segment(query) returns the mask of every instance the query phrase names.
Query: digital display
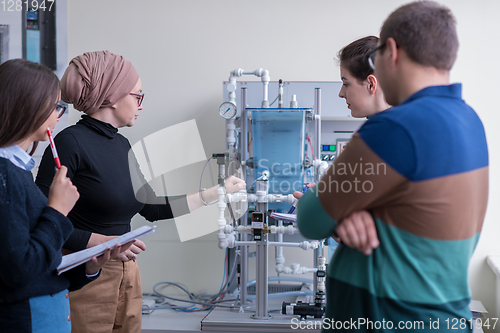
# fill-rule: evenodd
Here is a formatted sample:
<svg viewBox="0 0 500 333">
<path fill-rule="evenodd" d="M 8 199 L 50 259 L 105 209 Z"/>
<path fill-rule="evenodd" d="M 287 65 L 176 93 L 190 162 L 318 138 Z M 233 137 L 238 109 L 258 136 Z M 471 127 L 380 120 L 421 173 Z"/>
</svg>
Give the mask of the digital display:
<svg viewBox="0 0 500 333">
<path fill-rule="evenodd" d="M 252 222 L 263 222 L 263 214 L 261 213 L 253 213 L 252 216 Z"/>
<path fill-rule="evenodd" d="M 27 20 L 38 20 L 38 12 L 36 12 L 28 11 L 27 14 Z"/>
</svg>

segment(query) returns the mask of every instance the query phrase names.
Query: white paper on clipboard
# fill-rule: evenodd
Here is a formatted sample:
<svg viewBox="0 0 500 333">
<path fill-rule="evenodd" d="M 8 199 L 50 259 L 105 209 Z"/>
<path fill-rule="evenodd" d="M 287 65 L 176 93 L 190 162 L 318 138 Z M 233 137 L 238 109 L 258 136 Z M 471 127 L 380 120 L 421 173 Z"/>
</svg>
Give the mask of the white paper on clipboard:
<svg viewBox="0 0 500 333">
<path fill-rule="evenodd" d="M 143 226 L 129 232 L 104 243 L 95 246 L 81 251 L 76 252 L 66 255 L 64 255 L 60 264 L 57 268 L 58 275 L 84 263 L 91 260 L 92 257 L 102 255 L 107 248 L 113 249 L 116 244 L 124 244 L 153 232 L 156 226 Z"/>
</svg>

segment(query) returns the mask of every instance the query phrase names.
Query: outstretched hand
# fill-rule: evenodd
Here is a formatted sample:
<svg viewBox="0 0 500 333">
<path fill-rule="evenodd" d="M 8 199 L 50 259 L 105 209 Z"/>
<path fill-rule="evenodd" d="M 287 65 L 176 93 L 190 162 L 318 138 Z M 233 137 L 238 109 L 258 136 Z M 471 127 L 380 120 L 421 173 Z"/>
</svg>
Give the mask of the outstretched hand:
<svg viewBox="0 0 500 333">
<path fill-rule="evenodd" d="M 209 189 L 199 192 L 194 193 L 187 195 L 187 200 L 189 211 L 191 212 L 206 205 L 211 202 L 218 200 L 218 194 L 219 184 Z M 230 194 L 242 190 L 246 188 L 246 183 L 241 179 L 233 176 L 229 176 L 224 183 L 226 193 Z"/>
<path fill-rule="evenodd" d="M 338 236 L 333 238 L 338 242 L 340 241 L 348 247 L 356 249 L 366 255 L 370 255 L 374 249 L 378 247 L 380 243 L 378 237 L 373 218 L 366 210 L 353 213 L 341 221 L 338 225 L 335 230 Z"/>
<path fill-rule="evenodd" d="M 229 176 L 225 181 L 225 186 L 226 192 L 230 194 L 231 193 L 237 192 L 245 188 L 246 187 L 246 183 L 241 179 L 234 176 Z"/>
</svg>

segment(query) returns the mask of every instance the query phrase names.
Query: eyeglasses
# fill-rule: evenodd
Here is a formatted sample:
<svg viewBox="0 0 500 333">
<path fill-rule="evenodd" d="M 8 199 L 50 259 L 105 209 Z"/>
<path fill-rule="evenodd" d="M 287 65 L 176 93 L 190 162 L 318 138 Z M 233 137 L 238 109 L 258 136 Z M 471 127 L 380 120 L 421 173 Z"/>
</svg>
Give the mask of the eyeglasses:
<svg viewBox="0 0 500 333">
<path fill-rule="evenodd" d="M 385 41 L 384 43 L 380 45 L 373 50 L 369 53 L 368 52 L 367 59 L 368 63 L 372 70 L 375 70 L 375 62 L 376 52 L 379 50 L 383 49 L 386 45 Z"/>
<path fill-rule="evenodd" d="M 62 116 L 65 112 L 67 108 L 67 105 L 62 103 L 60 103 L 56 105 L 57 118 L 61 118 Z"/>
<path fill-rule="evenodd" d="M 137 97 L 138 97 L 138 106 L 139 108 L 142 104 L 142 102 L 144 98 L 144 93 L 140 94 L 132 93 L 129 94 Z"/>
</svg>

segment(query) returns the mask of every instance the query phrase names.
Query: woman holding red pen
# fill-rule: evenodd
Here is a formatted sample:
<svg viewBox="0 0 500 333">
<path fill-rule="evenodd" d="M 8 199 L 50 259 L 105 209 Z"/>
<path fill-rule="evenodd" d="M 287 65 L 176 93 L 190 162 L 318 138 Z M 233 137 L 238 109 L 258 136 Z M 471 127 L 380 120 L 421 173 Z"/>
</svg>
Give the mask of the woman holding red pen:
<svg viewBox="0 0 500 333">
<path fill-rule="evenodd" d="M 118 247 L 87 263 L 58 276 L 56 269 L 61 261 L 61 248 L 73 230 L 70 220 L 66 217 L 80 196 L 77 189 L 66 176 L 67 168 L 63 167 L 56 172 L 49 190 L 47 199 L 33 182 L 31 170 L 35 164 L 28 151 L 30 147 L 33 154 L 39 141 L 46 141 L 48 137 L 47 129 L 53 129 L 63 108 L 59 103 L 60 99 L 59 81 L 52 71 L 44 66 L 21 59 L 13 59 L 0 65 L 0 149 L 0 242 L 2 249 L 0 253 L 0 261 L 3 268 L 0 271 L 0 330 L 5 333 L 44 332 L 71 332 L 71 327 L 68 294 L 68 290 L 75 290 L 96 279 L 102 267 L 110 257 L 118 255 L 121 249 Z"/>
<path fill-rule="evenodd" d="M 135 67 L 123 57 L 106 51 L 85 53 L 72 59 L 61 81 L 62 99 L 85 113 L 78 123 L 63 130 L 54 138 L 62 165 L 68 166 L 68 176 L 77 187 L 81 195 L 79 200 L 68 216 L 76 228 L 64 248 L 75 251 L 98 244 L 129 231 L 132 217 L 138 213 L 150 221 L 167 219 L 188 213 L 204 205 L 198 193 L 173 197 L 158 197 L 147 183 L 137 194 L 147 200 L 137 200 L 132 184 L 130 166 L 135 175 L 136 163 L 129 163 L 130 142 L 118 132 L 119 128 L 133 126 L 142 108 L 143 94 L 141 81 Z M 141 331 L 142 309 L 142 293 L 140 276 L 136 260 L 137 255 L 146 249 L 144 242 L 138 241 L 130 249 L 114 260 L 110 260 L 102 270 L 101 278 L 78 291 L 70 294 L 73 323 L 73 333 L 87 332 L 92 333 L 118 332 L 137 333 Z M 54 163 L 51 152 L 47 149 L 43 157 L 36 181 L 42 191 L 47 194 L 53 177 Z M 238 191 L 246 186 L 239 178 L 231 177 L 226 180 L 227 193 Z M 201 193 L 205 202 L 217 200 L 216 187 Z M 139 170 L 137 176 L 142 177 Z"/>
<path fill-rule="evenodd" d="M 52 131 L 49 126 L 49 128 L 47 128 L 47 132 L 49 140 L 49 144 L 51 148 L 52 153 L 56 166 L 57 170 L 61 168 L 61 165 L 52 135 Z M 58 119 L 65 111 L 66 107 L 61 105 L 58 105 L 58 107 L 62 107 L 62 110 L 60 111 L 58 111 Z"/>
</svg>

